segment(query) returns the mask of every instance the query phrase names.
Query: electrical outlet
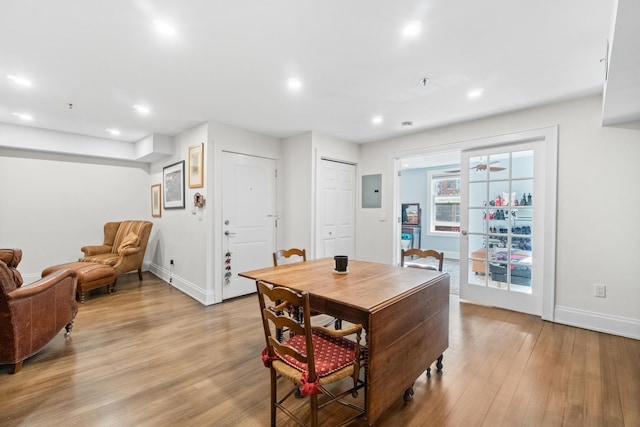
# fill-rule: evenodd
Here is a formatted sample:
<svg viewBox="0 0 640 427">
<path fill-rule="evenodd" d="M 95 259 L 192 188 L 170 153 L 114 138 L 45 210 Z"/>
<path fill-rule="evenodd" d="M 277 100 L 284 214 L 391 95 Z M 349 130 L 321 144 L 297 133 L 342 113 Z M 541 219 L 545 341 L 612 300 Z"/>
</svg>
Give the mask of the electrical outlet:
<svg viewBox="0 0 640 427">
<path fill-rule="evenodd" d="M 603 284 L 595 284 L 594 287 L 594 295 L 595 297 L 606 298 L 606 286 Z"/>
<path fill-rule="evenodd" d="M 170 259 L 170 265 L 174 265 L 174 259 Z"/>
</svg>

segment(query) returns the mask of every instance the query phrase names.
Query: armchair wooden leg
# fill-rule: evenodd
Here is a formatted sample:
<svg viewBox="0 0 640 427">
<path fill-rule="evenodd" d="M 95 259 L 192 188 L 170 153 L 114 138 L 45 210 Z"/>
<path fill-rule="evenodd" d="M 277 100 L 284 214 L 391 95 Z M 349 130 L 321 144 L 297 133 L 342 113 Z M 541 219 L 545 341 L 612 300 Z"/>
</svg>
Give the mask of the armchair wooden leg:
<svg viewBox="0 0 640 427">
<path fill-rule="evenodd" d="M 73 328 L 73 321 L 72 321 L 66 325 L 65 328 L 66 332 L 65 333 L 65 337 L 69 336 Z"/>
<path fill-rule="evenodd" d="M 23 365 L 23 360 L 12 365 L 12 369 L 10 373 L 13 374 L 14 374 L 20 371 Z"/>
<path fill-rule="evenodd" d="M 141 281 L 143 280 L 142 273 L 141 269 L 138 269 L 138 274 L 140 282 Z"/>
</svg>

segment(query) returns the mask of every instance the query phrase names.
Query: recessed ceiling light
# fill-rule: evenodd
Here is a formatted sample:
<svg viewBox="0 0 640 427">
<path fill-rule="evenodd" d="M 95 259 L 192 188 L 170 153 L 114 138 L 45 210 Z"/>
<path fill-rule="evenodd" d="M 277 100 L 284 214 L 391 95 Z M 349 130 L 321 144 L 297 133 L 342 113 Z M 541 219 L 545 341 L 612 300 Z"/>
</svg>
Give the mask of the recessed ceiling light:
<svg viewBox="0 0 640 427">
<path fill-rule="evenodd" d="M 158 33 L 164 36 L 175 36 L 176 32 L 175 28 L 172 25 L 165 21 L 159 20 L 154 20 L 154 24 L 156 29 Z"/>
<path fill-rule="evenodd" d="M 32 85 L 31 81 L 25 78 L 17 76 L 11 75 L 7 75 L 6 78 L 19 85 L 24 86 L 30 87 Z"/>
<path fill-rule="evenodd" d="M 471 91 L 467 93 L 468 98 L 476 98 L 482 95 L 484 91 L 484 89 L 483 88 L 479 88 Z"/>
<path fill-rule="evenodd" d="M 29 121 L 33 120 L 33 117 L 27 114 L 21 113 L 13 113 L 13 116 L 15 116 L 21 119 L 22 120 Z"/>
<path fill-rule="evenodd" d="M 150 111 L 149 107 L 142 105 L 134 105 L 134 107 L 137 111 L 138 113 L 143 114 L 149 114 L 150 112 Z"/>
<path fill-rule="evenodd" d="M 404 27 L 402 31 L 402 35 L 406 38 L 411 38 L 416 36 L 420 33 L 422 24 L 418 21 L 412 21 Z"/>
<path fill-rule="evenodd" d="M 379 115 L 372 118 L 372 123 L 375 124 L 379 124 L 383 122 L 383 117 Z"/>
<path fill-rule="evenodd" d="M 302 82 L 298 79 L 294 78 L 290 78 L 287 84 L 289 89 L 293 90 L 297 90 L 301 89 L 302 85 Z"/>
<path fill-rule="evenodd" d="M 121 134 L 119 130 L 115 129 L 114 129 L 109 128 L 105 130 L 110 133 L 113 136 L 120 136 L 120 134 Z"/>
</svg>

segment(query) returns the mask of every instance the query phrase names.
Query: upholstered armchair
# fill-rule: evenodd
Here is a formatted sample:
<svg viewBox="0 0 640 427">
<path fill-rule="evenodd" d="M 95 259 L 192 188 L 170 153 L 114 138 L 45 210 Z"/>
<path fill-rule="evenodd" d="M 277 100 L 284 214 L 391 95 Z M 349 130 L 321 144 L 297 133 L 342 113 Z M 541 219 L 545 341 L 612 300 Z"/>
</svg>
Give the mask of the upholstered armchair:
<svg viewBox="0 0 640 427">
<path fill-rule="evenodd" d="M 76 273 L 68 269 L 60 270 L 27 285 L 23 285 L 22 276 L 16 268 L 22 257 L 22 249 L 0 249 L 0 364 L 13 364 L 12 374 L 18 372 L 22 367 L 24 360 L 38 352 L 58 334 L 62 328 L 66 328 L 66 336 L 70 333 L 78 308 L 75 300 L 76 284 Z"/>
<path fill-rule="evenodd" d="M 142 265 L 149 237 L 153 224 L 148 221 L 129 220 L 120 222 L 109 222 L 104 225 L 104 240 L 103 245 L 85 246 L 80 249 L 84 252 L 84 257 L 78 261 L 99 263 L 109 265 L 113 267 L 116 273 L 116 277 L 124 273 L 134 270 L 138 271 L 139 279 L 142 280 Z"/>
</svg>

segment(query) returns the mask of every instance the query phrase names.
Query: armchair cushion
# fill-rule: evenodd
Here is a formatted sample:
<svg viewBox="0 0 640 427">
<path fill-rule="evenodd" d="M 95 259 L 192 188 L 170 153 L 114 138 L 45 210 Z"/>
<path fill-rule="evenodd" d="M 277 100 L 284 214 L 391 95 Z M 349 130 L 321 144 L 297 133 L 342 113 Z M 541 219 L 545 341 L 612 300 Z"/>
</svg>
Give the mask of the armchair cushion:
<svg viewBox="0 0 640 427">
<path fill-rule="evenodd" d="M 129 232 L 118 248 L 117 252 L 121 255 L 125 250 L 129 248 L 134 247 L 134 248 L 139 246 L 139 239 L 138 235 L 133 232 Z"/>
<path fill-rule="evenodd" d="M 105 253 L 88 256 L 81 259 L 82 262 L 100 263 L 106 265 L 115 266 L 119 259 L 119 255 L 109 252 L 110 253 Z"/>
<path fill-rule="evenodd" d="M 17 248 L 15 249 L 0 249 L 0 260 L 4 262 L 9 267 L 16 268 L 21 260 L 22 256 L 22 250 Z"/>
<path fill-rule="evenodd" d="M 6 267 L 3 271 L 3 276 L 1 279 L 3 290 L 7 293 L 19 288 L 23 283 L 23 279 L 20 273 L 16 268 L 22 257 L 22 253 L 21 249 L 0 249 L 0 261 L 5 263 Z"/>
</svg>

